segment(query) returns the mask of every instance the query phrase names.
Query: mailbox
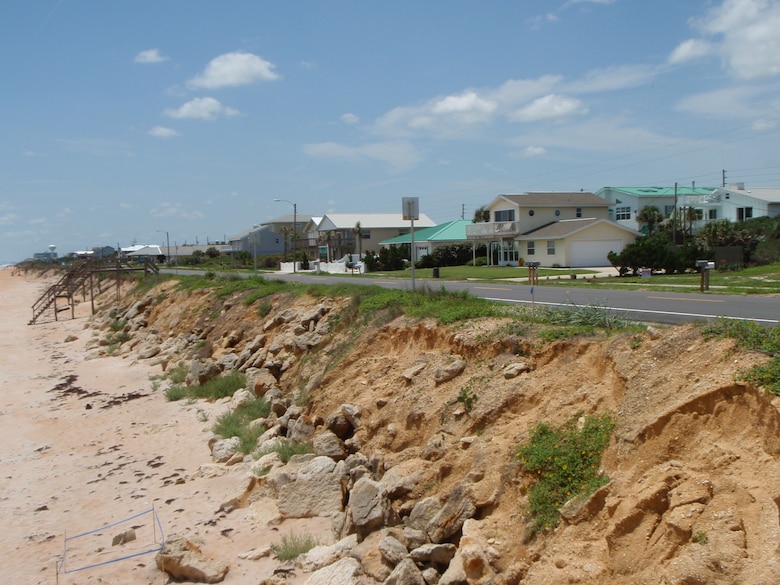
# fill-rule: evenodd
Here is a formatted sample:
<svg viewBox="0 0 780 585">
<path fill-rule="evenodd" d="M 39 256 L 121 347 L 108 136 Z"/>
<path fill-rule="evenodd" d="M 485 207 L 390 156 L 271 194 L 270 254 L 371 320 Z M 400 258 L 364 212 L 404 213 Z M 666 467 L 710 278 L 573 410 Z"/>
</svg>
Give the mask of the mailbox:
<svg viewBox="0 0 780 585">
<path fill-rule="evenodd" d="M 697 260 L 695 264 L 697 269 L 698 268 L 704 270 L 710 270 L 715 268 L 715 264 L 713 261 L 701 260 Z"/>
</svg>

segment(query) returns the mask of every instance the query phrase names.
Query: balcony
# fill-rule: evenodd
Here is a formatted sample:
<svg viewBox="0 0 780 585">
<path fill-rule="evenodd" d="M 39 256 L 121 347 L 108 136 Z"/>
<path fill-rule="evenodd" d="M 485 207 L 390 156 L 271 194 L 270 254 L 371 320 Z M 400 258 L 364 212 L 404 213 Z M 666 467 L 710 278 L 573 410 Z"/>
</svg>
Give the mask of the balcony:
<svg viewBox="0 0 780 585">
<path fill-rule="evenodd" d="M 519 234 L 519 227 L 517 222 L 490 222 L 486 223 L 473 223 L 466 226 L 466 236 L 468 240 L 490 240 L 517 237 Z"/>
</svg>

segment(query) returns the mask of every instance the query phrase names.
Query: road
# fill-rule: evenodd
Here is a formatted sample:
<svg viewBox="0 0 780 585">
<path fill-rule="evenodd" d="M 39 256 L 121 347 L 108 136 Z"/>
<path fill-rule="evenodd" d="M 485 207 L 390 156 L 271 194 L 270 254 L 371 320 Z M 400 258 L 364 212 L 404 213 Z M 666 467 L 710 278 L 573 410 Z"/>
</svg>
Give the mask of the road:
<svg viewBox="0 0 780 585">
<path fill-rule="evenodd" d="M 536 285 L 532 288 L 526 283 L 505 284 L 498 282 L 489 283 L 481 282 L 448 281 L 433 279 L 416 279 L 415 288 L 420 291 L 425 287 L 438 289 L 442 287 L 450 291 L 466 291 L 475 296 L 499 302 L 544 306 L 597 305 L 622 314 L 630 320 L 675 324 L 693 321 L 726 318 L 752 321 L 770 326 L 778 325 L 780 318 L 780 297 L 691 293 L 677 293 L 629 290 L 590 290 L 584 287 L 548 287 Z M 344 284 L 344 276 L 315 275 L 307 273 L 275 273 L 267 277 L 288 281 Z M 407 279 L 375 278 L 363 277 L 352 280 L 354 284 L 373 285 L 402 290 L 412 290 L 412 282 Z"/>
</svg>

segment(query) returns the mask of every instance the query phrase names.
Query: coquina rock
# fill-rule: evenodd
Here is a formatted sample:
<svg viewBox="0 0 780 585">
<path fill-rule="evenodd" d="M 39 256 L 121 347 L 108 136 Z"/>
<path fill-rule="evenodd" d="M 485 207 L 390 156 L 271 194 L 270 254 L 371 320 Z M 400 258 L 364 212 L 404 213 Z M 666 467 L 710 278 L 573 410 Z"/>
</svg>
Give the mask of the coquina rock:
<svg viewBox="0 0 780 585">
<path fill-rule="evenodd" d="M 181 536 L 172 535 L 167 538 L 164 549 L 157 554 L 156 559 L 157 568 L 171 576 L 174 580 L 202 583 L 219 583 L 223 581 L 229 570 L 228 565 L 220 561 L 205 557 L 196 543 Z"/>
</svg>

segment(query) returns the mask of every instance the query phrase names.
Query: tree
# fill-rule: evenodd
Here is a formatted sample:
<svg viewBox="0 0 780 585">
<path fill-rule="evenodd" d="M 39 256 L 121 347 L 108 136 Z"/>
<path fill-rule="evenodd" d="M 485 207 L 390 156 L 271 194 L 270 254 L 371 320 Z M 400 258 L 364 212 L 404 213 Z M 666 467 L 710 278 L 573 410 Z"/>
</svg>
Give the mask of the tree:
<svg viewBox="0 0 780 585">
<path fill-rule="evenodd" d="M 490 222 L 490 212 L 485 206 L 481 206 L 475 210 L 473 220 L 472 218 L 472 223 Z"/>
<path fill-rule="evenodd" d="M 291 234 L 292 230 L 289 226 L 282 226 L 279 231 L 283 237 L 283 261 L 287 263 L 288 236 Z"/>
<path fill-rule="evenodd" d="M 213 247 L 213 246 L 206 249 L 205 254 L 208 258 L 213 259 L 217 258 L 221 255 L 220 254 L 219 250 L 215 247 Z"/>
<path fill-rule="evenodd" d="M 654 231 L 655 226 L 663 222 L 665 218 L 663 214 L 656 206 L 649 205 L 642 208 L 637 214 L 636 219 L 638 223 L 647 226 L 647 231 L 648 235 L 652 235 Z"/>
<path fill-rule="evenodd" d="M 358 244 L 358 261 L 360 261 L 362 254 L 362 229 L 359 220 L 352 229 L 352 232 L 357 240 Z"/>
</svg>

